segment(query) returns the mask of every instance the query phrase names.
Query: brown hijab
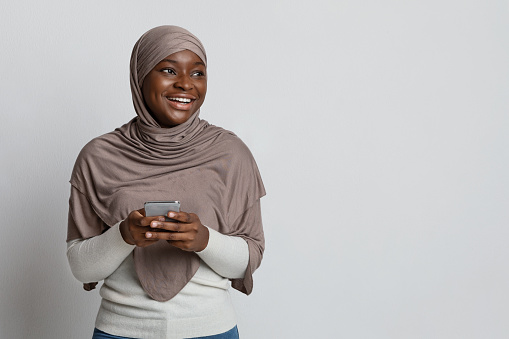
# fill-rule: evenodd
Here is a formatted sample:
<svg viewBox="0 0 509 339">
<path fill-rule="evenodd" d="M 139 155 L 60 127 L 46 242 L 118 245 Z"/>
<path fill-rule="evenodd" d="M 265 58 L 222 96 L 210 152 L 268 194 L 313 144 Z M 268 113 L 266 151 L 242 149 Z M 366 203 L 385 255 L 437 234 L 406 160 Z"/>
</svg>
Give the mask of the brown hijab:
<svg viewBox="0 0 509 339">
<path fill-rule="evenodd" d="M 174 26 L 160 26 L 146 32 L 136 43 L 131 56 L 130 71 L 131 90 L 137 117 L 114 131 L 94 139 L 83 148 L 77 159 L 70 182 L 72 186 L 70 204 L 68 240 L 95 236 L 127 217 L 131 211 L 142 208 L 145 201 L 162 200 L 180 200 L 182 211 L 196 213 L 204 224 L 224 234 L 245 238 L 249 248 L 249 262 L 245 278 L 232 280 L 232 286 L 249 295 L 252 289 L 252 274 L 261 262 L 264 248 L 264 241 L 259 204 L 259 199 L 266 194 L 255 162 L 250 152 L 243 142 L 231 132 L 210 124 L 198 118 L 199 110 L 183 124 L 170 128 L 161 128 L 145 106 L 141 91 L 141 86 L 145 77 L 155 65 L 168 55 L 188 49 L 196 54 L 206 63 L 206 54 L 200 41 L 187 30 Z M 154 300 L 167 301 L 177 294 L 194 275 L 199 266 L 199 257 L 194 253 L 181 250 L 170 245 L 165 241 L 160 241 L 155 244 L 144 248 L 136 247 L 134 251 L 135 268 L 142 287 Z"/>
</svg>

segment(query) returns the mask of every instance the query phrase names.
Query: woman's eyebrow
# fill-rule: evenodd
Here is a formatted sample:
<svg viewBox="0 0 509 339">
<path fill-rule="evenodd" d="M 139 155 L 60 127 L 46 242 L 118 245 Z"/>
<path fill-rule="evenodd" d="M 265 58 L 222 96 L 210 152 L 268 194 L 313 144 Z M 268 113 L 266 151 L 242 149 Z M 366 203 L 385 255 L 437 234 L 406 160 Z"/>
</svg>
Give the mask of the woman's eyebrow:
<svg viewBox="0 0 509 339">
<path fill-rule="evenodd" d="M 164 62 L 175 63 L 173 64 L 179 63 L 177 61 L 169 59 L 164 59 L 160 62 Z"/>
</svg>

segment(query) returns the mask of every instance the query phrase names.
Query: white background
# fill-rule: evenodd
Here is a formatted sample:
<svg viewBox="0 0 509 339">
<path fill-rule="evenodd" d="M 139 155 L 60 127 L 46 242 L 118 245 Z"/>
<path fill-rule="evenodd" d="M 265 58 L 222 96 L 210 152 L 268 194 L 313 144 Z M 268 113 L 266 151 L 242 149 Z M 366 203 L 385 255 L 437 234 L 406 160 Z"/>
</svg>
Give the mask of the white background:
<svg viewBox="0 0 509 339">
<path fill-rule="evenodd" d="M 255 290 L 249 298 L 233 291 L 242 338 L 509 338 L 509 2 L 488 0 L 364 1 L 142 1 L 28 1 L 3 2 L 0 14 L 0 160 L 1 221 L 0 252 L 0 338 L 90 338 L 100 299 L 97 292 L 84 292 L 67 267 L 65 248 L 69 178 L 74 161 L 81 147 L 94 137 L 112 130 L 134 117 L 128 78 L 131 48 L 142 33 L 159 24 L 177 24 L 190 30 L 204 42 L 209 58 L 209 89 L 201 117 L 237 133 L 253 151 L 269 194 L 262 200 L 267 246 L 263 264 L 255 275 Z"/>
</svg>

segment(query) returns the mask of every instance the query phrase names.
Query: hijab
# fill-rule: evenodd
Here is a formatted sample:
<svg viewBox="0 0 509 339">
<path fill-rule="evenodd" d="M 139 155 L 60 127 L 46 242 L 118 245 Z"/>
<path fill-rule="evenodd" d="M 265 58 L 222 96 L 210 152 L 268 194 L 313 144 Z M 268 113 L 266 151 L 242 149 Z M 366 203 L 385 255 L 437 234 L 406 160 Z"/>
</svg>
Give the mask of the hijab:
<svg viewBox="0 0 509 339">
<path fill-rule="evenodd" d="M 187 30 L 176 26 L 161 26 L 150 30 L 141 36 L 133 48 L 130 65 L 130 80 L 133 102 L 137 117 L 114 131 L 94 139 L 83 148 L 76 161 L 70 182 L 73 187 L 85 197 L 94 213 L 105 225 L 110 227 L 125 219 L 131 211 L 142 208 L 145 201 L 170 200 L 181 200 L 181 210 L 197 214 L 203 224 L 224 234 L 244 238 L 248 244 L 250 261 L 244 279 L 232 280 L 232 286 L 248 294 L 252 291 L 252 274 L 261 262 L 264 244 L 258 200 L 266 194 L 257 166 L 249 150 L 243 142 L 231 132 L 212 125 L 199 118 L 199 109 L 186 122 L 171 128 L 162 128 L 152 116 L 143 99 L 141 88 L 145 76 L 166 56 L 184 50 L 193 51 L 206 65 L 206 55 L 202 43 Z M 167 301 L 177 294 L 189 281 L 198 269 L 200 261 L 196 253 L 184 251 L 161 240 L 145 248 L 136 247 L 133 254 L 136 272 L 142 287 L 154 300 Z M 98 235 L 102 231 L 91 226 L 86 217 L 75 217 L 68 234 L 78 234 L 82 238 Z M 70 194 L 70 215 L 81 215 L 72 211 L 84 210 Z"/>
</svg>

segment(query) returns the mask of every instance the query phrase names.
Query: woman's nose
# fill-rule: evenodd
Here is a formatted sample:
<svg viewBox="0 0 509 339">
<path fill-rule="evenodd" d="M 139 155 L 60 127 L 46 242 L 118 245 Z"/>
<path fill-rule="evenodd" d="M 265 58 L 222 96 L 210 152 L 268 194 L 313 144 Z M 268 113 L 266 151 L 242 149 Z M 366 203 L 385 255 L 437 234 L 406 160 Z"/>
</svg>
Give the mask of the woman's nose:
<svg viewBox="0 0 509 339">
<path fill-rule="evenodd" d="M 188 90 L 192 89 L 193 86 L 190 78 L 184 75 L 178 78 L 174 85 L 175 87 L 180 88 L 187 91 Z"/>
</svg>

